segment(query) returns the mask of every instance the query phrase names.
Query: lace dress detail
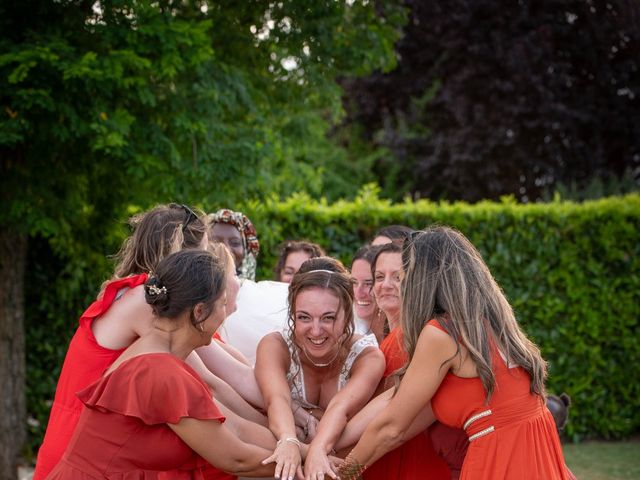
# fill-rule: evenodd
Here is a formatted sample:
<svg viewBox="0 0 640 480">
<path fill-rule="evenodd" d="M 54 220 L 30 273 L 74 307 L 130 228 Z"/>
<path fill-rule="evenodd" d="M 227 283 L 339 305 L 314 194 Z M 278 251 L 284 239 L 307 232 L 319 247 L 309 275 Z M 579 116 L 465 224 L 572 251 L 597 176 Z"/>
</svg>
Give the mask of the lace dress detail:
<svg viewBox="0 0 640 480">
<path fill-rule="evenodd" d="M 307 401 L 304 386 L 304 373 L 301 367 L 297 351 L 289 338 L 283 335 L 288 347 L 292 359 L 287 376 L 287 380 L 291 389 L 291 399 L 297 401 L 305 408 L 317 408 L 320 407 Z M 341 390 L 346 384 L 350 377 L 353 364 L 358 357 L 366 348 L 371 347 L 379 348 L 374 334 L 368 334 L 360 338 L 354 342 L 346 358 L 338 378 L 338 390 Z"/>
</svg>

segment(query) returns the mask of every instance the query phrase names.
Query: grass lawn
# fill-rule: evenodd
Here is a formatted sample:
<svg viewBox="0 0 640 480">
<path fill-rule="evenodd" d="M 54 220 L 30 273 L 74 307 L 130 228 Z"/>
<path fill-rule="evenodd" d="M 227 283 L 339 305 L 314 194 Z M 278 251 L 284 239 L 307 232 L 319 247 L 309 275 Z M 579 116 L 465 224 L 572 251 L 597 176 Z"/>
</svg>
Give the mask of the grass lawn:
<svg viewBox="0 0 640 480">
<path fill-rule="evenodd" d="M 579 480 L 635 480 L 640 479 L 640 438 L 624 442 L 605 442 L 601 441 L 585 442 L 578 444 L 564 444 L 563 449 L 567 464 Z"/>
</svg>

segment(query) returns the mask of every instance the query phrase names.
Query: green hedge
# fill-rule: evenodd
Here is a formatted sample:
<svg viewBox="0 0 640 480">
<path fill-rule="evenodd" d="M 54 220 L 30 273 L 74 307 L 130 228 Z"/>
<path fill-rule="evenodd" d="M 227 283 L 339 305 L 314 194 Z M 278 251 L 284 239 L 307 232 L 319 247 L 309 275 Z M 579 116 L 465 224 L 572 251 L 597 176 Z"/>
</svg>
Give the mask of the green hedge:
<svg viewBox="0 0 640 480">
<path fill-rule="evenodd" d="M 375 190 L 365 191 L 355 202 L 339 202 L 330 205 L 298 195 L 283 202 L 273 201 L 246 204 L 245 211 L 255 224 L 262 244 L 259 274 L 262 278 L 271 278 L 281 239 L 310 239 L 322 245 L 327 251 L 349 265 L 351 255 L 382 225 L 398 223 L 420 229 L 433 223 L 457 227 L 478 247 L 513 306 L 524 329 L 540 347 L 550 366 L 549 392 L 567 392 L 572 398 L 571 420 L 565 434 L 573 440 L 589 437 L 620 438 L 640 431 L 640 346 L 638 327 L 640 312 L 640 194 L 581 203 L 561 202 L 522 205 L 506 198 L 502 203 L 484 202 L 472 205 L 461 203 L 436 203 L 422 201 L 393 204 L 377 198 Z"/>
<path fill-rule="evenodd" d="M 329 204 L 299 194 L 283 201 L 273 200 L 228 206 L 243 210 L 255 223 L 262 246 L 258 274 L 259 279 L 270 279 L 280 243 L 284 240 L 304 238 L 315 241 L 348 265 L 353 252 L 371 237 L 379 226 L 398 223 L 420 228 L 436 223 L 454 226 L 467 235 L 481 251 L 495 276 L 506 292 L 525 330 L 540 346 L 550 366 L 549 392 L 568 392 L 573 402 L 567 435 L 574 440 L 591 437 L 620 438 L 640 432 L 640 343 L 637 338 L 640 307 L 640 194 L 576 204 L 568 202 L 523 205 L 506 198 L 502 203 L 483 202 L 475 205 L 421 201 L 395 204 L 379 199 L 375 189 L 365 189 L 354 201 Z M 30 417 L 29 455 L 34 453 L 41 440 L 60 367 L 79 315 L 90 302 L 111 267 L 105 256 L 114 252 L 127 232 L 122 223 L 114 223 L 108 238 L 95 238 L 61 249 L 49 239 L 30 238 L 26 318 L 27 332 L 27 404 Z"/>
</svg>

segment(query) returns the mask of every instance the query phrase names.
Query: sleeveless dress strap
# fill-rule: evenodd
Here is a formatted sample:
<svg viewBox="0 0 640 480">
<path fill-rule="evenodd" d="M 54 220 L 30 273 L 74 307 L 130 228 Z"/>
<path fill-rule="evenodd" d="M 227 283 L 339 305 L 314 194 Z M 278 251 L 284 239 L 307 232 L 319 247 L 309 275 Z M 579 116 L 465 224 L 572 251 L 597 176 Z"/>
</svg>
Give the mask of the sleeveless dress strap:
<svg viewBox="0 0 640 480">
<path fill-rule="evenodd" d="M 374 334 L 367 334 L 354 342 L 348 354 L 340 374 L 339 381 L 339 390 L 342 389 L 349 379 L 353 364 L 360 354 L 367 348 L 371 347 L 378 348 L 378 344 Z"/>
<path fill-rule="evenodd" d="M 103 295 L 91 304 L 85 311 L 80 318 L 80 323 L 81 325 L 94 319 L 106 311 L 113 303 L 119 291 L 124 288 L 132 289 L 146 282 L 148 276 L 145 272 L 141 274 L 135 275 L 112 281 L 106 286 Z"/>
</svg>

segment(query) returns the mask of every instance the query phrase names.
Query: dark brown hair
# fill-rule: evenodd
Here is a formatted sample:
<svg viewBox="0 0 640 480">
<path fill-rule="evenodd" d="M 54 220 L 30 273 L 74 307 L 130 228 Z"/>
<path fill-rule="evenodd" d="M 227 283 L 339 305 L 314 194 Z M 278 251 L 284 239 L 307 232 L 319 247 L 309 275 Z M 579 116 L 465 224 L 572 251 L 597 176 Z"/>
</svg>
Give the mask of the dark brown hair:
<svg viewBox="0 0 640 480">
<path fill-rule="evenodd" d="M 320 257 L 326 255 L 326 254 L 322 247 L 315 243 L 306 241 L 287 241 L 281 246 L 279 258 L 274 268 L 275 280 L 279 281 L 281 276 L 282 270 L 284 269 L 288 255 L 294 252 L 305 252 L 312 258 Z"/>
<path fill-rule="evenodd" d="M 382 236 L 389 238 L 392 242 L 397 244 L 402 245 L 405 239 L 413 232 L 413 228 L 403 225 L 396 224 L 392 225 L 389 225 L 381 228 L 374 234 L 373 239 Z"/>
<path fill-rule="evenodd" d="M 225 290 L 226 259 L 220 258 L 205 250 L 199 250 L 191 249 L 171 254 L 160 261 L 153 276 L 149 278 L 145 284 L 145 299 L 152 308 L 154 316 L 175 319 L 187 310 L 191 310 L 190 316 L 192 325 L 196 326 L 204 321 L 212 312 L 216 301 L 222 296 Z M 201 318 L 195 318 L 194 307 L 200 303 L 205 304 L 205 308 Z"/>
</svg>

